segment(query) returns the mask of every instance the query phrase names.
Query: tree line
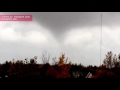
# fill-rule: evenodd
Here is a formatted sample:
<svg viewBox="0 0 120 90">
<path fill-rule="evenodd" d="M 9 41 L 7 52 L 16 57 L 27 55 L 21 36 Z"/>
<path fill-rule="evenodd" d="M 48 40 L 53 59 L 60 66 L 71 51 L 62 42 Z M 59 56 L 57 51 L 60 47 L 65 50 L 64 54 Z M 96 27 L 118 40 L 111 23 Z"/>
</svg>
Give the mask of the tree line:
<svg viewBox="0 0 120 90">
<path fill-rule="evenodd" d="M 50 55 L 44 54 L 43 53 L 42 58 L 43 64 L 38 64 L 37 61 L 37 56 L 29 60 L 27 58 L 24 60 L 11 61 L 7 61 L 4 63 L 0 64 L 0 78 L 85 78 L 88 72 L 90 72 L 92 73 L 92 77 L 90 78 L 120 78 L 120 53 L 117 57 L 117 55 L 113 55 L 112 51 L 108 52 L 105 59 L 104 60 L 102 65 L 98 66 L 93 66 L 91 65 L 85 66 L 81 64 L 73 64 L 70 62 L 69 62 L 68 58 L 65 57 L 65 54 L 62 54 L 58 59 L 58 61 L 56 58 L 52 58 L 53 63 L 49 65 Z"/>
</svg>

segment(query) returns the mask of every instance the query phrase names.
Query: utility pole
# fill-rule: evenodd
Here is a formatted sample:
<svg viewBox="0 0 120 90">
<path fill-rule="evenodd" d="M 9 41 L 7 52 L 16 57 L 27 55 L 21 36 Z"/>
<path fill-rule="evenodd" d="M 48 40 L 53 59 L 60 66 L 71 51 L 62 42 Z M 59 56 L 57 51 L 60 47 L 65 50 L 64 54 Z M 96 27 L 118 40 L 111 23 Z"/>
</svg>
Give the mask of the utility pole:
<svg viewBox="0 0 120 90">
<path fill-rule="evenodd" d="M 102 13 L 101 16 L 101 27 L 100 40 L 100 65 L 101 65 L 102 53 Z"/>
</svg>

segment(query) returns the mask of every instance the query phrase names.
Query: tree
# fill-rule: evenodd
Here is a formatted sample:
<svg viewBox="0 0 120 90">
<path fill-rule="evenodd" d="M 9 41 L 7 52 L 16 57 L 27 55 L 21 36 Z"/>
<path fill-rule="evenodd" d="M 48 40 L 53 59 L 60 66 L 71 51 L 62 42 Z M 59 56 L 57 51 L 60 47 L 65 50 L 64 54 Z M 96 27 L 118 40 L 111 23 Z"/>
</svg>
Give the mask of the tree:
<svg viewBox="0 0 120 90">
<path fill-rule="evenodd" d="M 24 63 L 24 64 L 28 64 L 29 63 L 28 58 L 25 58 Z"/>
<path fill-rule="evenodd" d="M 35 57 L 30 59 L 30 64 L 37 64 L 37 56 L 35 56 Z"/>
<path fill-rule="evenodd" d="M 62 54 L 59 58 L 59 60 L 56 65 L 52 66 L 49 66 L 48 70 L 47 71 L 47 75 L 48 77 L 57 78 L 70 78 L 70 76 L 69 72 L 71 67 L 71 63 L 66 61 L 69 60 L 67 59 L 69 58 L 65 59 L 65 54 Z M 56 63 L 56 60 L 55 61 Z"/>
<path fill-rule="evenodd" d="M 50 58 L 50 54 L 48 52 L 44 51 L 42 54 L 42 58 L 41 56 L 42 60 L 42 61 L 44 64 L 49 63 Z"/>
<path fill-rule="evenodd" d="M 103 62 L 103 65 L 107 67 L 105 68 L 109 68 L 120 67 L 120 55 L 119 53 L 118 58 L 116 54 L 114 56 L 113 53 L 111 51 L 107 53 L 106 57 Z"/>
<path fill-rule="evenodd" d="M 113 58 L 113 53 L 111 51 L 107 53 L 106 57 L 103 62 L 103 64 L 107 67 L 105 68 L 110 68 L 110 69 L 116 66 L 114 65 L 116 62 L 116 58 L 115 54 Z"/>
<path fill-rule="evenodd" d="M 58 65 L 58 61 L 57 63 L 56 58 L 55 56 L 53 59 L 52 57 L 52 65 Z"/>
<path fill-rule="evenodd" d="M 61 57 L 59 57 L 58 65 L 60 66 L 61 65 L 67 64 L 68 56 L 65 61 L 65 54 L 62 54 Z"/>
<path fill-rule="evenodd" d="M 59 57 L 58 66 L 60 70 L 60 74 L 58 74 L 57 78 L 70 78 L 70 72 L 69 71 L 71 67 L 71 62 L 67 62 L 68 60 L 68 56 L 65 60 L 65 54 L 62 54 L 60 58 Z"/>
</svg>

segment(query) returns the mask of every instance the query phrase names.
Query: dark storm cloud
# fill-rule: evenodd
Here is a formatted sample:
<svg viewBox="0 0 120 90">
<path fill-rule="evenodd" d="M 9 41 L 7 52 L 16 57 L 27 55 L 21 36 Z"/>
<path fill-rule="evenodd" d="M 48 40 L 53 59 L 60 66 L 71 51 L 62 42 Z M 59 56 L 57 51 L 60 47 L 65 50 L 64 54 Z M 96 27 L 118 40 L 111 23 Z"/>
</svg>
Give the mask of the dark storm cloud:
<svg viewBox="0 0 120 90">
<path fill-rule="evenodd" d="M 33 20 L 37 21 L 39 24 L 47 28 L 51 31 L 54 36 L 58 37 L 60 36 L 70 29 L 76 27 L 80 27 L 80 28 L 84 27 L 88 27 L 93 26 L 100 25 L 100 13 L 90 12 L 92 13 L 88 12 L 25 12 L 22 14 L 32 14 L 33 16 Z M 21 14 L 21 12 L 17 12 L 17 14 Z M 16 13 L 15 11 L 14 13 Z"/>
<path fill-rule="evenodd" d="M 101 25 L 101 13 L 104 15 L 102 15 L 103 17 L 103 25 L 106 26 L 108 25 L 109 26 L 119 25 L 120 23 L 120 14 L 118 11 L 117 13 L 113 12 L 14 12 L 16 14 L 32 14 L 33 16 L 33 20 L 38 22 L 41 25 L 49 29 L 51 32 L 55 37 L 59 37 L 63 34 L 68 31 L 72 28 L 74 28 L 78 27 L 76 28 L 80 27 L 78 28 L 89 27 L 87 28 L 92 27 L 96 27 Z"/>
<path fill-rule="evenodd" d="M 38 22 L 42 25 L 50 29 L 52 33 L 56 36 L 59 36 L 63 34 L 72 28 L 80 27 L 79 28 L 85 27 L 88 26 L 86 27 L 97 25 L 101 24 L 100 23 L 100 17 L 99 19 L 100 15 L 97 13 L 87 13 L 83 12 L 85 13 L 79 12 L 43 12 L 41 13 L 34 13 L 34 17 L 36 21 L 37 19 L 37 23 Z"/>
<path fill-rule="evenodd" d="M 38 12 L 34 13 L 33 14 L 34 20 L 35 20 L 42 25 L 48 28 L 55 36 L 59 36 L 70 30 L 72 28 L 80 28 L 89 27 L 87 28 L 92 27 L 100 27 L 101 25 L 101 13 L 102 13 L 102 18 L 103 26 L 116 26 L 120 24 L 120 13 L 118 12 L 114 13 L 116 12 Z"/>
</svg>

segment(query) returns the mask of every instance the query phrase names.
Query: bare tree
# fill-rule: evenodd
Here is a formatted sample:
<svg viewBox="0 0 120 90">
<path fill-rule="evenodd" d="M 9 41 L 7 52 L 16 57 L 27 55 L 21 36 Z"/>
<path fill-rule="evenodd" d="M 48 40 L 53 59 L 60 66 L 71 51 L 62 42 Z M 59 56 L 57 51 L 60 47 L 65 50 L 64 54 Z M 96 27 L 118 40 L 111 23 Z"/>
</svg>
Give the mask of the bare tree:
<svg viewBox="0 0 120 90">
<path fill-rule="evenodd" d="M 49 63 L 50 57 L 51 55 L 46 51 L 45 50 L 42 54 L 42 58 L 41 56 L 42 60 L 42 62 L 45 64 Z"/>
<path fill-rule="evenodd" d="M 56 57 L 55 57 L 53 58 L 52 59 L 52 65 L 58 65 L 58 61 L 56 61 Z"/>
</svg>

